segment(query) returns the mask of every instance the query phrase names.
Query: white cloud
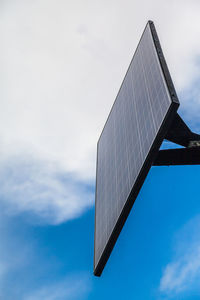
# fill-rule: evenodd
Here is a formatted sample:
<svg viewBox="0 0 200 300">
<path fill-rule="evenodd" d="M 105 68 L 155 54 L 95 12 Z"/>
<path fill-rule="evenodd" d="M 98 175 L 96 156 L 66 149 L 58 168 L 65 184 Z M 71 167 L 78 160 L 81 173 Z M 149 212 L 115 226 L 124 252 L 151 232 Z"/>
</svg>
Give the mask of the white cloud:
<svg viewBox="0 0 200 300">
<path fill-rule="evenodd" d="M 61 0 L 57 1 L 50 0 L 36 1 L 14 0 L 1 3 L 0 33 L 2 44 L 0 51 L 1 83 L 0 137 L 6 152 L 14 148 L 27 148 L 32 150 L 39 156 L 55 160 L 68 171 L 77 172 L 83 179 L 94 176 L 96 142 L 102 127 L 118 89 L 147 19 L 154 19 L 156 24 L 171 71 L 179 89 L 186 88 L 199 74 L 199 69 L 196 62 L 200 52 L 200 43 L 199 39 L 200 27 L 199 15 L 200 3 L 196 1 L 161 1 L 155 0 L 150 3 L 146 1 L 101 1 L 65 1 Z"/>
<path fill-rule="evenodd" d="M 21 157 L 15 156 L 14 158 L 10 158 L 6 161 L 1 162 L 0 167 L 0 198 L 4 208 L 4 213 L 10 214 L 27 213 L 32 216 L 34 221 L 51 224 L 57 224 L 70 219 L 77 217 L 86 209 L 92 205 L 94 196 L 90 186 L 76 179 L 76 177 L 71 174 L 67 174 L 61 170 L 57 169 L 52 162 L 50 163 L 36 160 L 31 157 Z"/>
<path fill-rule="evenodd" d="M 0 155 L 7 164 L 11 157 L 28 157 L 30 152 L 38 161 L 53 162 L 55 168 L 60 169 L 68 174 L 74 174 L 78 180 L 86 182 L 95 177 L 95 161 L 96 143 L 100 133 L 146 22 L 149 19 L 153 19 L 156 24 L 166 58 L 174 80 L 179 91 L 185 90 L 190 91 L 192 84 L 200 78 L 198 62 L 200 55 L 200 21 L 199 17 L 200 3 L 194 0 L 172 0 L 108 1 L 88 0 L 84 1 L 46 0 L 13 0 L 0 2 L 0 36 L 2 43 L 0 50 Z M 53 223 L 68 219 L 84 210 L 78 206 L 81 191 L 71 181 L 65 182 L 65 186 L 55 178 L 54 172 L 47 173 L 48 167 L 41 166 L 41 177 L 35 174 L 40 170 L 35 171 L 29 162 L 31 177 L 23 178 L 24 182 L 17 183 L 17 176 L 9 178 L 10 189 L 4 178 L 4 188 L 1 183 L 2 190 L 7 190 L 10 201 L 18 211 L 32 211 L 44 216 L 48 206 L 47 220 L 53 210 L 58 213 L 53 213 Z M 199 95 L 197 101 L 193 102 L 184 97 L 183 106 L 189 109 L 200 104 Z M 82 201 L 87 205 L 87 192 Z M 22 197 L 22 189 L 24 189 L 26 197 Z M 196 109 L 191 110 L 195 115 Z M 198 89 L 195 95 L 200 94 Z M 5 170 L 5 163 L 2 168 Z"/>
<path fill-rule="evenodd" d="M 184 291 L 191 288 L 191 286 L 196 278 L 200 279 L 200 245 L 198 245 L 198 247 L 192 250 L 194 250 L 191 254 L 186 254 L 177 261 L 172 262 L 166 267 L 161 281 L 160 288 L 161 291 L 170 293 L 171 292 L 175 292 L 175 293 Z"/>
<path fill-rule="evenodd" d="M 165 268 L 160 283 L 160 291 L 169 295 L 172 295 L 190 290 L 195 290 L 199 288 L 200 272 L 200 239 L 198 234 L 200 227 L 200 217 L 198 216 L 188 223 L 179 231 L 177 235 L 177 239 L 175 249 L 175 257 Z"/>
</svg>

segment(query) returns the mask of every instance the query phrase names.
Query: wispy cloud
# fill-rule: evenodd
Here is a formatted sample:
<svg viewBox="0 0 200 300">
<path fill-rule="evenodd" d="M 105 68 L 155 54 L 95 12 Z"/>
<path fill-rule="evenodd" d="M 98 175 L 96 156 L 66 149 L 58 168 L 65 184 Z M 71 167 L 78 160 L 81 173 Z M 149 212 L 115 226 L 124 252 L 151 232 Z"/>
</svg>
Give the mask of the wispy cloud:
<svg viewBox="0 0 200 300">
<path fill-rule="evenodd" d="M 48 262 L 40 260 L 40 253 L 34 240 L 30 238 L 30 235 L 25 237 L 22 228 L 20 229 L 16 221 L 13 222 L 4 216 L 1 209 L 0 218 L 0 234 L 1 238 L 0 249 L 0 299 L 5 299 L 5 300 L 13 298 L 22 299 L 23 292 L 28 288 L 27 280 L 31 280 L 34 271 L 39 273 L 41 268 L 45 269 Z M 31 270 L 32 274 L 31 275 L 30 271 L 27 277 L 27 270 Z M 20 283 L 23 281 L 23 284 Z M 12 289 L 9 287 L 12 286 Z"/>
<path fill-rule="evenodd" d="M 53 300 L 80 299 L 84 299 L 90 290 L 90 283 L 87 277 L 82 274 L 79 275 L 81 276 L 77 276 L 75 277 L 62 279 L 62 280 L 52 284 L 41 287 L 38 289 L 25 296 L 24 300 Z"/>
<path fill-rule="evenodd" d="M 200 222 L 200 217 L 198 216 L 185 225 L 178 233 L 176 238 L 175 251 L 174 259 L 168 263 L 164 270 L 160 283 L 160 291 L 168 295 L 173 295 L 190 290 L 195 290 L 199 287 L 200 273 L 200 240 L 199 236 Z"/>
<path fill-rule="evenodd" d="M 5 213 L 12 214 L 28 213 L 34 221 L 52 224 L 57 224 L 76 217 L 80 215 L 87 208 L 93 204 L 94 195 L 91 186 L 79 180 L 72 174 L 67 174 L 58 168 L 52 163 L 43 161 L 39 161 L 30 156 L 26 157 L 24 156 L 20 157 L 16 156 L 0 163 L 0 204 L 3 205 Z"/>
<path fill-rule="evenodd" d="M 55 241 L 52 237 L 49 229 L 44 235 L 45 229 L 41 234 L 40 229 L 36 230 L 37 234 L 32 234 L 35 227 L 29 226 L 20 218 L 8 218 L 0 210 L 0 234 L 1 238 L 0 249 L 0 299 L 6 300 L 11 299 L 27 300 L 28 299 L 47 300 L 85 299 L 91 289 L 91 281 L 89 273 L 77 270 L 73 272 L 69 265 L 69 258 L 67 253 L 71 252 L 66 245 L 64 258 L 61 254 L 59 245 L 52 245 Z M 74 234 L 65 231 L 65 235 L 68 234 Z M 74 263 L 72 258 L 70 264 Z M 47 250 L 47 244 L 50 245 Z"/>
<path fill-rule="evenodd" d="M 169 293 L 174 292 L 176 293 L 184 291 L 188 289 L 191 289 L 191 287 L 196 280 L 200 278 L 200 245 L 196 245 L 192 252 L 188 254 L 183 254 L 183 257 L 182 257 L 177 260 L 173 261 L 166 266 L 160 285 L 160 291 L 165 292 Z"/>
</svg>

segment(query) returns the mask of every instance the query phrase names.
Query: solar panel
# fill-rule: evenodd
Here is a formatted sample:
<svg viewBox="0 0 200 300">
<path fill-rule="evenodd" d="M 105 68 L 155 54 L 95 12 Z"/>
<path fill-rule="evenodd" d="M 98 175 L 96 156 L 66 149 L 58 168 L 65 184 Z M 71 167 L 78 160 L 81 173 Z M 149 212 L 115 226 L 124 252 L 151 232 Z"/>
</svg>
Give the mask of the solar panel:
<svg viewBox="0 0 200 300">
<path fill-rule="evenodd" d="M 146 26 L 140 41 L 121 86 L 115 101 L 99 139 L 97 149 L 97 166 L 96 189 L 95 212 L 95 234 L 94 257 L 94 274 L 100 276 L 120 232 L 155 157 L 178 108 L 179 104 L 167 66 L 165 62 L 153 22 L 149 21 Z"/>
</svg>

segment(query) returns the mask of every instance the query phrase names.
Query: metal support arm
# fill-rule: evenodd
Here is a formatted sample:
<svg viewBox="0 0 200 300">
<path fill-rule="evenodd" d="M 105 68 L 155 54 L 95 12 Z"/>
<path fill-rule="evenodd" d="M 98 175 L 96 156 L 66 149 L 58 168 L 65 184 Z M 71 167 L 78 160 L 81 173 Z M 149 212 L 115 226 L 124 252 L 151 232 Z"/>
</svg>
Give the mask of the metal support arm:
<svg viewBox="0 0 200 300">
<path fill-rule="evenodd" d="M 200 135 L 192 132 L 179 115 L 176 113 L 174 120 L 165 138 L 166 139 L 170 141 L 185 147 L 188 147 L 192 141 L 200 141 Z"/>
<path fill-rule="evenodd" d="M 192 148 L 184 148 L 176 149 L 160 150 L 153 164 L 153 166 L 160 166 L 179 165 L 199 165 L 200 163 L 200 147 L 194 147 Z"/>
<path fill-rule="evenodd" d="M 177 113 L 171 126 L 165 138 L 170 141 L 185 147 L 187 148 L 160 150 L 153 164 L 154 166 L 171 165 L 196 165 L 200 164 L 200 135 L 192 132 L 182 119 Z"/>
</svg>

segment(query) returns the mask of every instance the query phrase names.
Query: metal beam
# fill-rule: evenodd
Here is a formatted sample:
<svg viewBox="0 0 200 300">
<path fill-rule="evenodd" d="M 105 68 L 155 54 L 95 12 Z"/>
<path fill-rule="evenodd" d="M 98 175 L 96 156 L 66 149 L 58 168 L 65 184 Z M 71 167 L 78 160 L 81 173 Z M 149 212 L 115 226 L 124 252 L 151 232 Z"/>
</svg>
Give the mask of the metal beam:
<svg viewBox="0 0 200 300">
<path fill-rule="evenodd" d="M 153 164 L 153 166 L 160 166 L 179 165 L 199 165 L 200 163 L 200 147 L 193 147 L 191 148 L 184 148 L 174 149 L 160 150 Z"/>
<path fill-rule="evenodd" d="M 176 113 L 174 120 L 165 138 L 166 139 L 170 141 L 185 147 L 188 147 L 192 141 L 200 141 L 200 135 L 192 132 L 179 115 Z"/>
</svg>

